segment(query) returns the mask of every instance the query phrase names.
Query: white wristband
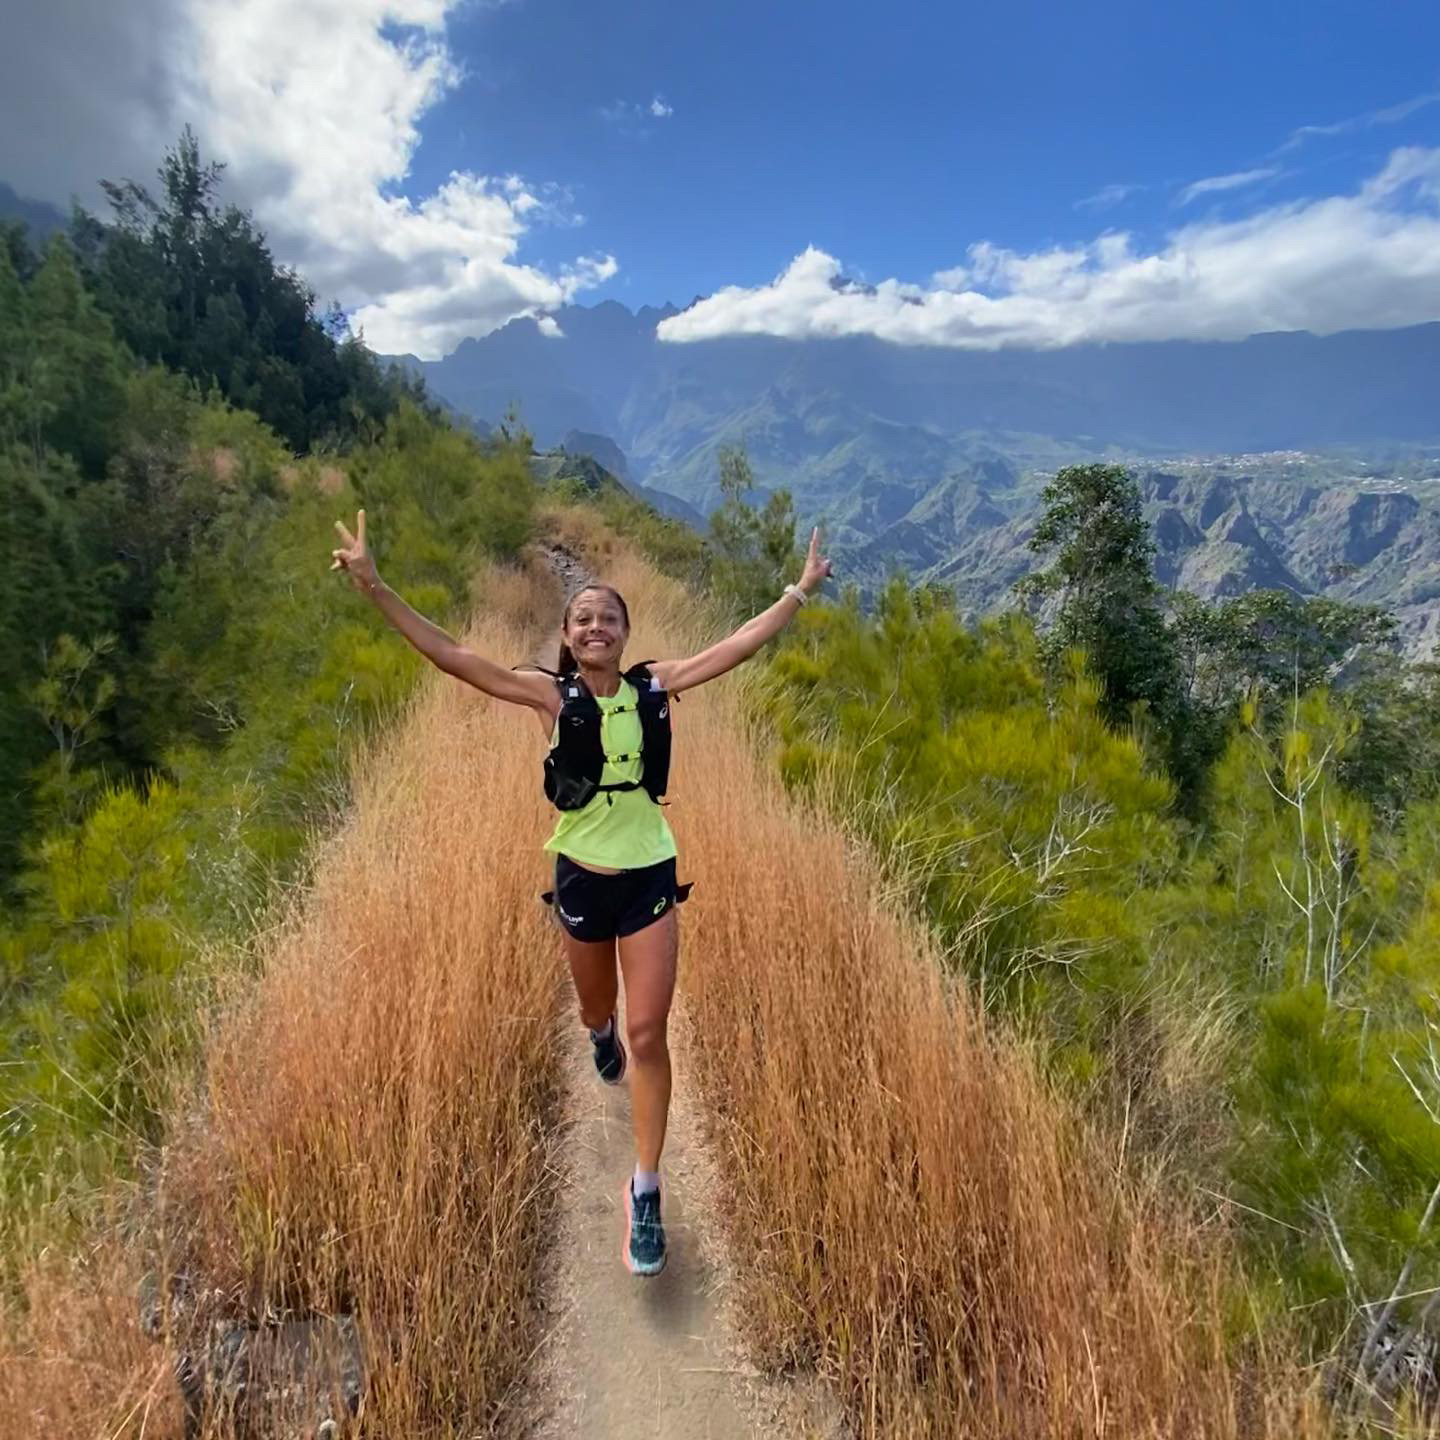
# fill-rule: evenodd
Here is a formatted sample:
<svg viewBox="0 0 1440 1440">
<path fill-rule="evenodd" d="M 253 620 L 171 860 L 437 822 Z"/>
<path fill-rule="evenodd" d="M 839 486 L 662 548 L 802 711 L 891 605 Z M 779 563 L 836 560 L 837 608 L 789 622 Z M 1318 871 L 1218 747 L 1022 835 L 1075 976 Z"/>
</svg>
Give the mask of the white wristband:
<svg viewBox="0 0 1440 1440">
<path fill-rule="evenodd" d="M 804 591 L 794 584 L 790 584 L 785 586 L 781 596 L 791 596 L 801 605 L 805 604 L 808 598 Z"/>
</svg>

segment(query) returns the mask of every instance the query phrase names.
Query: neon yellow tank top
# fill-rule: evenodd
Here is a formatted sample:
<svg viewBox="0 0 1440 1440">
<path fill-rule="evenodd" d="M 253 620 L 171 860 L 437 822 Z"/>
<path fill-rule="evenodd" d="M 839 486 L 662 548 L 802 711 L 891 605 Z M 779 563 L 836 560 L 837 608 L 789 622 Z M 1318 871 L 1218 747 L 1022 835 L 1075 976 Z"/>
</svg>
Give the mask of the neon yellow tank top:
<svg viewBox="0 0 1440 1440">
<path fill-rule="evenodd" d="M 634 790 L 599 792 L 581 810 L 561 811 L 554 830 L 544 847 L 547 852 L 565 855 L 580 863 L 616 869 L 634 869 L 656 864 L 676 856 L 676 843 L 661 806 L 655 803 L 642 787 Z M 601 784 L 639 782 L 643 771 L 642 732 L 634 686 L 622 679 L 616 696 L 594 696 L 601 712 L 601 741 L 606 757 Z M 627 755 L 636 757 L 612 763 L 611 757 Z M 558 719 L 551 743 L 558 740 Z"/>
</svg>

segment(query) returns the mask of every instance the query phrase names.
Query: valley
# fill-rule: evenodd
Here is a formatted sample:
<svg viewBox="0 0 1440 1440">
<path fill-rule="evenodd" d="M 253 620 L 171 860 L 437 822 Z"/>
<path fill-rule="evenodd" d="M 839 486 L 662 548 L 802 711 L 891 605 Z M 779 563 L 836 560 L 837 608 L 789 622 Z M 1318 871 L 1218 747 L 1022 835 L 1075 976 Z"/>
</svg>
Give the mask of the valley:
<svg viewBox="0 0 1440 1440">
<path fill-rule="evenodd" d="M 1140 479 L 1161 582 L 1212 599 L 1264 586 L 1393 608 L 1407 655 L 1427 658 L 1440 632 L 1440 324 L 1386 332 L 1260 335 L 1241 342 L 1174 342 L 982 353 L 893 347 L 869 340 L 792 342 L 755 337 L 677 345 L 658 340 L 655 326 L 678 312 L 673 305 L 638 310 L 609 302 L 557 310 L 553 330 L 521 318 L 433 363 L 404 357 L 404 366 L 458 412 L 488 426 L 513 409 L 544 451 L 589 455 L 639 497 L 695 526 L 718 501 L 718 456 L 726 447 L 744 447 L 761 495 L 789 488 L 802 526 L 822 524 L 847 577 L 867 595 L 898 568 L 915 580 L 947 584 L 973 615 L 1001 609 L 1032 560 L 1027 544 L 1040 491 L 1063 465 L 1100 459 L 1127 464 Z"/>
</svg>

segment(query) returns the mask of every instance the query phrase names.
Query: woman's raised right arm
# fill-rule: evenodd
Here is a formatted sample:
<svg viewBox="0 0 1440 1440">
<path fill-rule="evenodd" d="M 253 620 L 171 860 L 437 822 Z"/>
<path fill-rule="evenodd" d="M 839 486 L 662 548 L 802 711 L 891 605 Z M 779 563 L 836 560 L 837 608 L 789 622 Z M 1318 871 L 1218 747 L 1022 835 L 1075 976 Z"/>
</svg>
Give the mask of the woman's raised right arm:
<svg viewBox="0 0 1440 1440">
<path fill-rule="evenodd" d="M 499 699 L 550 713 L 559 705 L 553 681 L 543 673 L 510 671 L 470 650 L 412 608 L 380 578 L 365 542 L 365 511 L 358 511 L 356 532 L 353 536 L 340 521 L 334 522 L 345 544 L 332 552 L 332 569 L 344 569 L 355 588 L 368 596 L 384 616 L 421 654 L 442 670 Z"/>
</svg>

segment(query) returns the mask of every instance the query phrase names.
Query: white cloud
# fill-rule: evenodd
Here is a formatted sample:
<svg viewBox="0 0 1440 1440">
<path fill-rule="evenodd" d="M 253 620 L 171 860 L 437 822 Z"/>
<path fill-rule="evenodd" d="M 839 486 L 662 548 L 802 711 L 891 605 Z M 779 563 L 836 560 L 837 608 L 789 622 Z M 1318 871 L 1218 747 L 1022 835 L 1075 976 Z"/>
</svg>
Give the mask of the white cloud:
<svg viewBox="0 0 1440 1440">
<path fill-rule="evenodd" d="M 1378 126 L 1398 123 L 1420 110 L 1440 102 L 1440 92 L 1428 92 L 1396 104 L 1330 124 L 1308 124 L 1297 127 L 1274 153 L 1280 154 L 1296 149 L 1312 138 L 1332 137 Z"/>
<path fill-rule="evenodd" d="M 674 114 L 673 107 L 657 93 L 650 102 L 642 103 L 619 99 L 600 107 L 599 112 L 603 119 L 623 135 L 642 138 L 647 137 L 652 133 L 654 121 L 668 118 Z"/>
<path fill-rule="evenodd" d="M 1080 210 L 1099 210 L 1111 208 L 1121 203 L 1133 194 L 1143 191 L 1146 187 L 1140 184 L 1128 183 L 1112 183 L 1104 186 L 1093 194 L 1076 201 L 1073 208 Z"/>
<path fill-rule="evenodd" d="M 0 141 L 0 171 L 23 192 L 63 200 L 72 188 L 93 197 L 95 177 L 129 175 L 146 180 L 185 121 L 194 125 L 206 157 L 227 162 L 225 196 L 251 207 L 278 257 L 297 267 L 324 297 L 334 296 L 353 312 L 375 349 L 433 357 L 514 317 L 557 307 L 616 272 L 611 256 L 582 257 L 553 271 L 519 262 L 520 242 L 534 224 L 574 221 L 563 189 L 457 170 L 430 195 L 403 193 L 425 114 L 463 78 L 446 40 L 446 20 L 465 0 L 148 0 L 96 10 L 89 0 L 53 0 L 0 62 L 0 90 L 13 78 L 23 79 L 41 120 L 51 79 L 77 102 L 102 136 L 68 148 L 34 138 L 50 132 L 7 125 Z M 81 41 L 79 66 L 71 41 L 99 23 L 104 48 Z M 107 48 L 121 63 L 106 65 Z"/>
<path fill-rule="evenodd" d="M 535 322 L 539 333 L 546 338 L 557 339 L 564 338 L 564 331 L 552 315 L 540 315 Z"/>
<path fill-rule="evenodd" d="M 969 247 L 966 264 L 933 276 L 929 290 L 892 279 L 868 288 L 845 285 L 840 261 L 811 246 L 772 283 L 752 288 L 728 287 L 658 326 L 660 338 L 677 343 L 747 333 L 798 339 L 869 335 L 897 343 L 988 349 L 1006 347 L 1054 348 L 1083 342 L 1238 338 L 1261 331 L 1387 328 L 1440 319 L 1440 150 L 1414 147 L 1394 151 L 1384 168 L 1355 192 L 1265 209 L 1244 220 L 1199 222 L 1178 229 L 1153 253 L 1137 253 L 1128 234 L 1109 232 L 1086 244 L 1025 255 L 984 242 Z"/>
<path fill-rule="evenodd" d="M 1178 204 L 1185 205 L 1204 195 L 1222 193 L 1252 185 L 1274 177 L 1280 173 L 1277 167 L 1262 167 L 1198 180 L 1184 187 L 1177 199 Z"/>
</svg>

